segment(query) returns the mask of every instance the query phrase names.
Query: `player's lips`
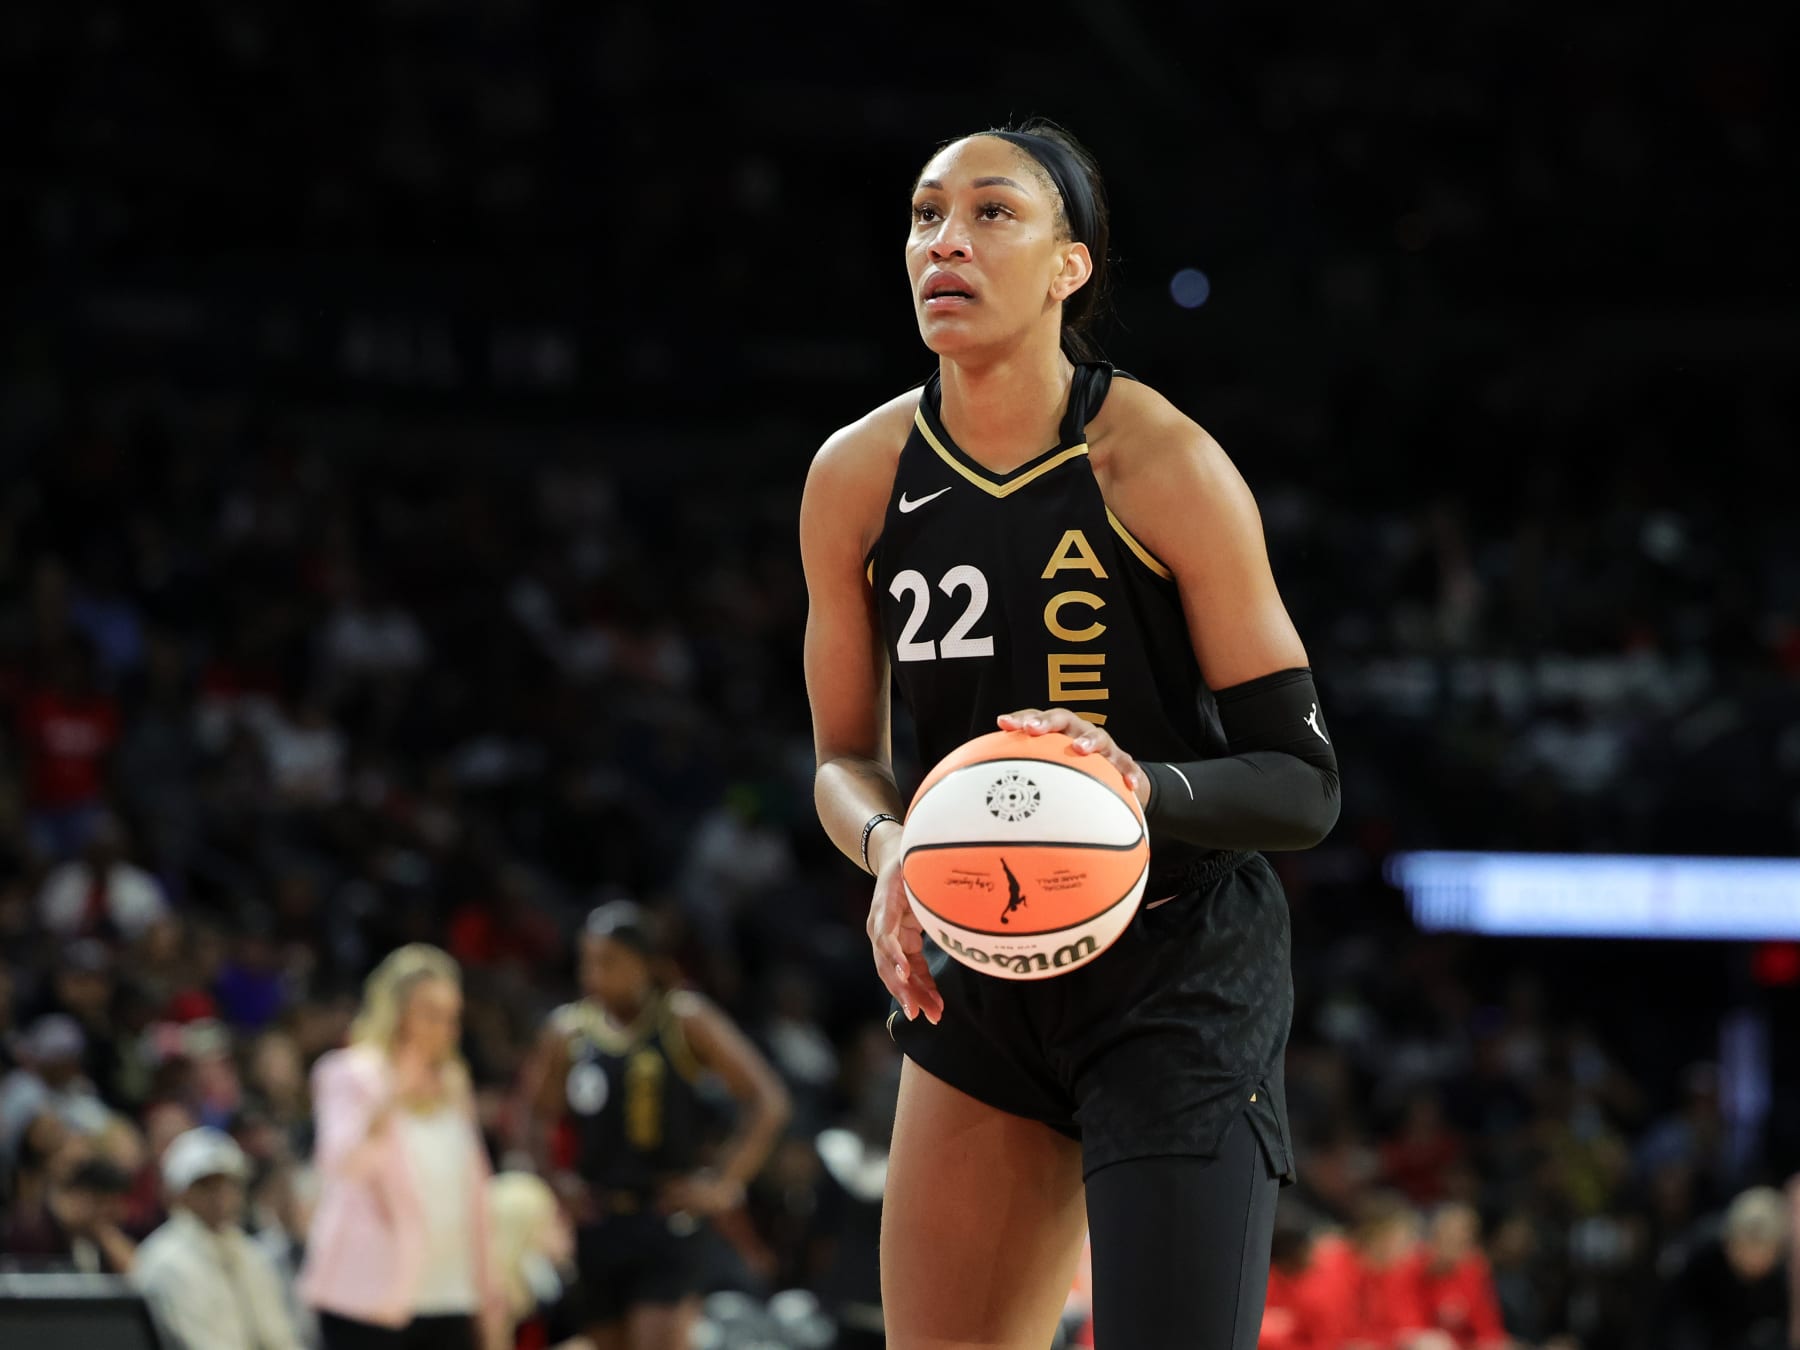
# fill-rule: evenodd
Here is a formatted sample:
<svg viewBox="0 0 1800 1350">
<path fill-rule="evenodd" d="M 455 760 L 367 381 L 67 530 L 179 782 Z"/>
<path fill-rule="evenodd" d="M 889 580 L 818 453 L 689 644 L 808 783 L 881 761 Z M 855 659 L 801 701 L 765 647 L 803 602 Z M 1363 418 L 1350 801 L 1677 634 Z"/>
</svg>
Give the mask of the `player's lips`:
<svg viewBox="0 0 1800 1350">
<path fill-rule="evenodd" d="M 966 281 L 950 272 L 939 271 L 931 274 L 924 283 L 921 293 L 925 308 L 930 311 L 947 310 L 975 303 L 976 297 L 972 288 Z"/>
</svg>

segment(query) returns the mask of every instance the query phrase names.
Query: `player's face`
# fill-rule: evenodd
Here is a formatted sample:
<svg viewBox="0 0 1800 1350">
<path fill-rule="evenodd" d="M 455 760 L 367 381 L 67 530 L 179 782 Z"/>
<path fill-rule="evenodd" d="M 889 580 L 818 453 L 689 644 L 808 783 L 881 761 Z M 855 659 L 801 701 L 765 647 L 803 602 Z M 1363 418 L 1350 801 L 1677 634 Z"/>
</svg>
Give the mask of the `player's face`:
<svg viewBox="0 0 1800 1350">
<path fill-rule="evenodd" d="M 1034 160 L 1012 144 L 994 137 L 974 136 L 948 146 L 926 165 L 914 190 L 906 258 L 920 334 L 931 351 L 950 356 L 1002 348 L 1017 342 L 1036 326 L 1060 324 L 1059 304 L 1088 279 L 1092 269 L 1087 247 L 1064 238 L 1058 195 Z"/>
<path fill-rule="evenodd" d="M 643 955 L 629 945 L 610 938 L 588 935 L 582 940 L 580 977 L 584 995 L 597 1001 L 609 1011 L 622 1016 L 633 1016 L 648 996 L 651 984 L 650 966 Z"/>
</svg>

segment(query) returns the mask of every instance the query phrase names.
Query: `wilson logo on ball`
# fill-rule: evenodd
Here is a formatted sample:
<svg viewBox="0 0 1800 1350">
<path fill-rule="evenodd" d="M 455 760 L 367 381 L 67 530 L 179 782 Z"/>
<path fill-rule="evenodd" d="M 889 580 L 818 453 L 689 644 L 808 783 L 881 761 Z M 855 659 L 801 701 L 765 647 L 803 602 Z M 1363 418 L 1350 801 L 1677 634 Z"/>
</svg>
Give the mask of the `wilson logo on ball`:
<svg viewBox="0 0 1800 1350">
<path fill-rule="evenodd" d="M 936 939 L 946 952 L 964 963 L 978 967 L 989 966 L 1016 976 L 1060 971 L 1082 964 L 1099 953 L 1097 938 L 1090 935 L 1057 947 L 1052 951 L 1015 952 L 984 949 L 962 941 L 943 928 L 938 928 Z"/>
<path fill-rule="evenodd" d="M 1007 773 L 990 785 L 986 799 L 987 809 L 997 818 L 1010 823 L 1030 818 L 1037 810 L 1042 798 L 1036 783 L 1014 770 Z"/>
</svg>

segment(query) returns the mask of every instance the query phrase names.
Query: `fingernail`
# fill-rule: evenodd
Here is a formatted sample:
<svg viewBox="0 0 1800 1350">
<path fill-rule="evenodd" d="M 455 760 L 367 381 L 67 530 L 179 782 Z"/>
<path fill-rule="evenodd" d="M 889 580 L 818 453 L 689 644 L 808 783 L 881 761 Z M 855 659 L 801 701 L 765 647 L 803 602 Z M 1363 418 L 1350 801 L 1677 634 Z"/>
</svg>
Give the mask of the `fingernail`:
<svg viewBox="0 0 1800 1350">
<path fill-rule="evenodd" d="M 1073 746 L 1080 750 L 1090 750 L 1094 747 L 1095 743 L 1093 739 L 1087 736 L 1083 736 L 1073 741 Z"/>
<path fill-rule="evenodd" d="M 1039 719 L 1033 718 L 1026 720 L 1025 725 L 1028 729 L 1037 730 L 1042 728 L 1043 724 Z"/>
</svg>

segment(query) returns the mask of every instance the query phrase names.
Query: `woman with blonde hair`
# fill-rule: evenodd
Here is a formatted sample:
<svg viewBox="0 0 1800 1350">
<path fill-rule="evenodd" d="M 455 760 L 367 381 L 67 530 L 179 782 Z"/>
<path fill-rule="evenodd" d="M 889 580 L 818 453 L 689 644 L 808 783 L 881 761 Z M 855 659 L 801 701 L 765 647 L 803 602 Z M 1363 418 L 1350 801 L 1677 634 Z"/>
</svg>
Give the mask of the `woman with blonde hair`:
<svg viewBox="0 0 1800 1350">
<path fill-rule="evenodd" d="M 489 1165 L 475 1121 L 469 1072 L 458 1051 L 462 1006 L 460 971 L 452 958 L 435 947 L 414 943 L 390 954 L 369 977 L 349 1047 L 322 1056 L 312 1074 L 316 1121 L 315 1165 L 321 1188 L 300 1281 L 301 1296 L 318 1311 L 324 1350 L 470 1350 L 499 1344 L 500 1309 L 492 1278 L 487 1196 Z"/>
<path fill-rule="evenodd" d="M 519 1328 L 547 1305 L 561 1301 L 573 1261 L 574 1238 L 570 1223 L 549 1183 L 531 1172 L 509 1171 L 493 1176 L 488 1189 L 492 1235 L 492 1265 L 505 1312 L 502 1344 L 543 1344 L 541 1328 L 532 1328 L 532 1339 L 521 1338 Z M 593 1350 L 593 1342 L 584 1336 L 561 1342 L 555 1350 Z"/>
</svg>

